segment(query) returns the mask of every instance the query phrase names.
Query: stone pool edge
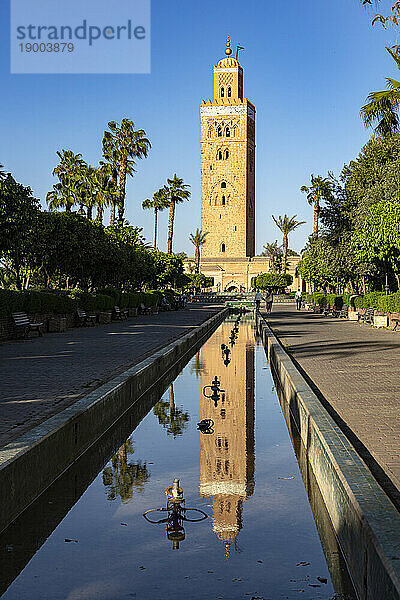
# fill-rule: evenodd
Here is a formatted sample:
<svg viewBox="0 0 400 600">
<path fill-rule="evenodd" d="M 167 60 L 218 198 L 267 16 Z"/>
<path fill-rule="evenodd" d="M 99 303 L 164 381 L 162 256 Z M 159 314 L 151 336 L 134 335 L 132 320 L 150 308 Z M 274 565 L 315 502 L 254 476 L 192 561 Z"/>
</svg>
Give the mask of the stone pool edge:
<svg viewBox="0 0 400 600">
<path fill-rule="evenodd" d="M 261 315 L 256 314 L 257 330 L 262 340 L 276 382 L 282 393 L 285 417 L 291 427 L 295 427 L 300 435 L 322 496 L 359 597 L 364 600 L 398 600 L 400 596 L 400 515 L 346 437 L 309 386 L 279 342 Z"/>
<path fill-rule="evenodd" d="M 71 405 L 0 449 L 0 532 L 3 530 L 109 428 L 128 410 L 141 399 L 144 393 L 181 359 L 205 336 L 214 331 L 230 312 L 226 307 L 181 337 L 94 390 Z"/>
</svg>

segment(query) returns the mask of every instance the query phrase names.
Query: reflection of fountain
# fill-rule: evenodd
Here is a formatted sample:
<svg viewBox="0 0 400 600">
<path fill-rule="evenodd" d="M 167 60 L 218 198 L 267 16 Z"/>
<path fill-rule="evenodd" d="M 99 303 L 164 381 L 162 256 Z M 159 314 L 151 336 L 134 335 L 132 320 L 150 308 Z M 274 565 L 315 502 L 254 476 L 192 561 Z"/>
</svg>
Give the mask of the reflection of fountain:
<svg viewBox="0 0 400 600">
<path fill-rule="evenodd" d="M 220 394 L 220 402 L 210 415 L 210 405 L 202 395 L 200 411 L 202 419 L 212 416 L 214 423 L 214 435 L 201 436 L 200 445 L 200 492 L 203 497 L 213 497 L 213 529 L 219 538 L 225 542 L 225 556 L 229 559 L 231 543 L 236 548 L 236 538 L 242 527 L 242 517 L 243 503 L 254 491 L 254 337 L 250 326 L 243 326 L 232 357 L 230 367 L 220 375 L 221 384 L 226 390 Z M 221 342 L 227 339 L 231 326 L 225 322 L 214 335 L 213 342 L 205 344 L 201 351 L 201 361 L 203 366 L 202 379 L 202 386 L 214 375 L 222 347 Z"/>
<path fill-rule="evenodd" d="M 166 524 L 167 539 L 173 542 L 173 549 L 179 549 L 179 545 L 185 538 L 185 530 L 183 524 L 185 521 L 190 522 L 198 522 L 205 519 L 209 516 L 202 510 L 185 506 L 185 499 L 183 494 L 183 490 L 179 485 L 179 479 L 175 478 L 172 485 L 166 488 L 166 494 L 167 498 L 166 507 L 162 507 L 157 509 L 149 509 L 143 515 L 148 522 L 154 524 Z M 168 513 L 165 518 L 151 519 L 155 514 L 164 512 Z M 190 518 L 188 514 L 192 515 Z"/>
</svg>

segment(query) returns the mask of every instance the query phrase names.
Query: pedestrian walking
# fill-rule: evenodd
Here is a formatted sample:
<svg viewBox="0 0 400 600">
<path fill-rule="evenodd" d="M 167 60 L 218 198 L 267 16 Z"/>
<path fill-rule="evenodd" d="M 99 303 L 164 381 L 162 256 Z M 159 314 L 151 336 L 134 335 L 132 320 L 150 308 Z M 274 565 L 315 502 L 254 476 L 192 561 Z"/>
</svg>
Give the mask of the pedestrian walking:
<svg viewBox="0 0 400 600">
<path fill-rule="evenodd" d="M 259 290 L 257 290 L 255 296 L 255 301 L 256 311 L 259 312 L 261 302 L 262 298 L 263 300 L 262 295 L 261 295 Z"/>
<path fill-rule="evenodd" d="M 296 306 L 297 310 L 301 310 L 302 300 L 302 293 L 300 289 L 299 288 L 295 294 Z"/>
<path fill-rule="evenodd" d="M 265 297 L 266 309 L 267 314 L 269 314 L 272 312 L 273 298 L 273 294 L 271 290 L 269 288 Z"/>
</svg>

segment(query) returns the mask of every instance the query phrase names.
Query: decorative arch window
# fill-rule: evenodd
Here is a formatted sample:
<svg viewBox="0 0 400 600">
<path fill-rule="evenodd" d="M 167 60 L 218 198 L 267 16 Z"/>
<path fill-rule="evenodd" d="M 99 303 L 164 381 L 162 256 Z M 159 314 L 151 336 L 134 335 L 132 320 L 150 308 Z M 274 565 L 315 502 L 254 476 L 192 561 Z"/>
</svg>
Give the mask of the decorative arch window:
<svg viewBox="0 0 400 600">
<path fill-rule="evenodd" d="M 222 243 L 221 246 L 221 252 L 224 253 L 225 251 L 225 243 Z"/>
<path fill-rule="evenodd" d="M 221 189 L 226 189 L 227 185 L 226 187 L 226 182 L 224 181 L 222 182 L 221 183 Z"/>
<path fill-rule="evenodd" d="M 224 87 L 221 87 L 220 90 L 220 97 L 224 97 L 225 96 L 225 92 Z"/>
<path fill-rule="evenodd" d="M 224 157 L 224 158 L 226 161 L 229 157 L 229 150 L 225 150 Z"/>
<path fill-rule="evenodd" d="M 235 233 L 237 231 L 237 227 L 235 224 L 234 229 Z"/>
<path fill-rule="evenodd" d="M 208 138 L 211 138 L 213 134 L 213 128 L 211 125 L 208 129 Z"/>
<path fill-rule="evenodd" d="M 222 197 L 221 203 L 223 207 L 224 205 L 225 207 L 226 202 L 226 198 L 224 194 Z"/>
<path fill-rule="evenodd" d="M 231 87 L 230 85 L 227 89 L 227 96 L 230 97 L 231 97 L 232 93 Z"/>
<path fill-rule="evenodd" d="M 222 160 L 223 159 L 223 155 L 222 150 L 219 150 L 217 154 L 217 158 L 218 160 Z"/>
<path fill-rule="evenodd" d="M 222 127 L 220 126 L 218 126 L 217 131 L 217 135 L 218 137 L 222 137 Z"/>
<path fill-rule="evenodd" d="M 236 137 L 237 131 L 237 126 L 235 126 L 237 125 L 233 126 L 232 130 L 231 134 L 232 132 L 232 137 Z"/>
<path fill-rule="evenodd" d="M 225 135 L 228 139 L 231 135 L 231 131 L 229 127 L 227 126 L 225 130 Z"/>
</svg>

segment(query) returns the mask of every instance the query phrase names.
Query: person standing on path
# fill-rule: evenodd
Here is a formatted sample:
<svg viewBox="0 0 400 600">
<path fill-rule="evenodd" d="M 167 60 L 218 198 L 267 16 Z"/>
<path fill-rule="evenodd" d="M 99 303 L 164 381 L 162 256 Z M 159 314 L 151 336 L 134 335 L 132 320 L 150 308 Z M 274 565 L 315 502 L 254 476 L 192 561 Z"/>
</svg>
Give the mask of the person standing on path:
<svg viewBox="0 0 400 600">
<path fill-rule="evenodd" d="M 273 294 L 271 290 L 269 288 L 265 297 L 266 309 L 267 314 L 270 314 L 272 311 L 273 298 Z"/>
<path fill-rule="evenodd" d="M 301 310 L 302 298 L 302 293 L 300 289 L 299 288 L 295 294 L 296 306 L 297 310 Z"/>
<path fill-rule="evenodd" d="M 258 289 L 257 289 L 254 300 L 255 300 L 256 311 L 259 312 L 261 301 L 263 299 L 261 294 L 260 293 Z"/>
</svg>

